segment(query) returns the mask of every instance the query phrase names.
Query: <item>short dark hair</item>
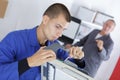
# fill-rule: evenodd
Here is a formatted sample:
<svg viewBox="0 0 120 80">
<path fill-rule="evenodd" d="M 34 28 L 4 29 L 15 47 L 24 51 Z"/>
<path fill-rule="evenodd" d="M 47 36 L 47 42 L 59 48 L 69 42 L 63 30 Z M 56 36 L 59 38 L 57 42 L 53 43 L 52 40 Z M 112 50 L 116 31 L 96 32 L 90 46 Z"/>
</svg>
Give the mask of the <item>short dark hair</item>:
<svg viewBox="0 0 120 80">
<path fill-rule="evenodd" d="M 63 15 L 68 23 L 69 22 L 71 21 L 71 16 L 69 11 L 66 6 L 60 3 L 56 3 L 54 4 L 53 4 L 47 8 L 43 15 L 47 15 L 48 16 L 52 19 L 53 18 L 58 17 L 58 15 L 63 14 Z"/>
</svg>

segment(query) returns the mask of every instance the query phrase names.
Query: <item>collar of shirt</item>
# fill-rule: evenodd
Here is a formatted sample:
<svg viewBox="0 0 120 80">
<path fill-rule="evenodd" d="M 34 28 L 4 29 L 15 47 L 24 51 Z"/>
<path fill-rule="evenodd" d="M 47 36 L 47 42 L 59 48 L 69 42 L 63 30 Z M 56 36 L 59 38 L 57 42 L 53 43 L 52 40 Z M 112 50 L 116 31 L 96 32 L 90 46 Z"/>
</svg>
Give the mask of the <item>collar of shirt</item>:
<svg viewBox="0 0 120 80">
<path fill-rule="evenodd" d="M 100 38 L 101 37 L 103 36 L 99 33 L 98 33 L 95 38 L 96 39 Z"/>
<path fill-rule="evenodd" d="M 29 33 L 29 37 L 30 45 L 33 46 L 40 46 L 38 41 L 37 38 L 37 32 L 36 31 L 38 26 L 34 27 L 36 28 L 31 29 Z"/>
<path fill-rule="evenodd" d="M 34 27 L 36 28 L 31 29 L 31 31 L 29 33 L 29 37 L 30 45 L 33 46 L 43 46 L 39 44 L 37 37 L 37 27 L 39 26 Z M 58 41 L 56 40 L 54 41 L 46 41 L 45 46 L 51 45 L 53 43 Z"/>
</svg>

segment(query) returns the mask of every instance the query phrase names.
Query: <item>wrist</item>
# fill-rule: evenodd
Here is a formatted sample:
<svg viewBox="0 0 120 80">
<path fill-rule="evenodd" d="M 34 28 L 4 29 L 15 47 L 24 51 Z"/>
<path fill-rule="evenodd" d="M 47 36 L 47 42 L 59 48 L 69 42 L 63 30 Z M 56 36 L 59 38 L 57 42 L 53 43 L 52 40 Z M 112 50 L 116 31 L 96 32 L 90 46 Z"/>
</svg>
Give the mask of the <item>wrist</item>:
<svg viewBox="0 0 120 80">
<path fill-rule="evenodd" d="M 28 65 L 29 67 L 33 67 L 32 62 L 32 61 L 31 57 L 28 57 L 27 59 Z"/>
<path fill-rule="evenodd" d="M 102 51 L 104 49 L 101 47 L 99 47 L 99 51 Z"/>
<path fill-rule="evenodd" d="M 26 57 L 25 59 L 18 61 L 18 70 L 20 76 L 22 74 L 30 68 L 28 64 Z"/>
</svg>

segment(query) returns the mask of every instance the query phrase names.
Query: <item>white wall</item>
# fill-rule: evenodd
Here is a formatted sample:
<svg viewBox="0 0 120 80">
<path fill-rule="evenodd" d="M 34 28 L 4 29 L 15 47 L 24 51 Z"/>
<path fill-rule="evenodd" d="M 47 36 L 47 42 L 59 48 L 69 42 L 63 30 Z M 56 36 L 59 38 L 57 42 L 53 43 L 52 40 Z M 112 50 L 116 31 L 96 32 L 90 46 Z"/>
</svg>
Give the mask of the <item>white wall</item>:
<svg viewBox="0 0 120 80">
<path fill-rule="evenodd" d="M 78 9 L 80 5 L 85 6 L 92 9 L 101 11 L 109 14 L 114 16 L 117 24 L 115 29 L 113 33 L 112 34 L 113 39 L 115 43 L 114 49 L 113 51 L 110 59 L 102 64 L 95 78 L 97 80 L 108 80 L 113 70 L 118 57 L 119 55 L 120 57 L 120 36 L 119 38 L 120 33 L 119 28 L 120 24 L 119 19 L 120 10 L 118 9 L 120 6 L 119 4 L 120 2 L 119 0 L 114 0 L 114 3 L 113 0 L 75 0 L 74 1 L 73 6 L 72 3 L 73 1 L 73 0 L 9 0 L 9 2 L 5 17 L 3 18 L 5 19 L 0 19 L 0 40 L 9 32 L 13 30 L 19 29 L 30 28 L 39 24 L 40 24 L 41 18 L 42 20 L 42 15 L 45 9 L 51 4 L 55 2 L 61 2 L 68 6 L 68 7 L 71 11 L 72 15 L 76 15 L 77 9 Z M 72 7 L 70 6 L 72 5 Z M 106 73 L 107 71 L 107 75 Z"/>
<path fill-rule="evenodd" d="M 114 16 L 114 18 L 116 22 L 116 27 L 114 31 L 111 33 L 113 34 L 111 34 L 115 44 L 114 47 L 114 48 L 111 55 L 110 59 L 107 61 L 103 62 L 98 71 L 97 75 L 95 76 L 95 80 L 109 80 L 109 78 L 115 66 L 117 60 L 120 55 L 120 48 L 119 50 L 120 46 L 120 36 L 119 38 L 120 33 L 119 29 L 120 23 L 120 17 L 119 19 L 120 10 L 117 9 L 120 7 L 119 2 L 120 4 L 120 1 L 118 0 L 113 0 L 115 1 L 111 0 L 74 0 L 73 7 L 72 6 L 72 11 L 71 11 L 74 16 L 77 14 L 77 9 L 78 11 L 79 6 L 84 6 L 90 9 L 91 9 L 103 12 L 110 15 Z"/>
<path fill-rule="evenodd" d="M 0 17 L 0 41 L 8 32 L 18 29 L 16 30 L 20 29 L 31 28 L 35 26 L 40 24 L 42 17 L 42 15 L 46 8 L 50 5 L 57 2 L 65 4 L 68 8 L 69 9 L 70 9 L 72 4 L 73 0 L 66 1 L 64 0 L 43 0 L 45 1 L 39 0 L 7 0 L 9 1 L 6 13 L 4 18 L 2 20 Z"/>
</svg>

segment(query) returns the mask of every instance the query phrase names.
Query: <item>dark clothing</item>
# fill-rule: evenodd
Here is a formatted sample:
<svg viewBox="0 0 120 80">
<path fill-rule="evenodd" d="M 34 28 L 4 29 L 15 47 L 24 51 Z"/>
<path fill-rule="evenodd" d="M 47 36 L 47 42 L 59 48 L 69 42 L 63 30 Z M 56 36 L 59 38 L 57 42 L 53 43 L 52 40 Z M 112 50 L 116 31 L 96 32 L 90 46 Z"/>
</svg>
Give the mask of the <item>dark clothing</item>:
<svg viewBox="0 0 120 80">
<path fill-rule="evenodd" d="M 103 49 L 102 51 L 99 51 L 96 43 L 96 38 L 95 40 L 96 35 L 100 32 L 99 30 L 95 30 L 93 31 L 85 37 L 75 44 L 75 46 L 83 46 L 83 50 L 85 54 L 84 57 L 85 62 L 85 66 L 84 70 L 88 72 L 88 74 L 92 77 L 94 77 L 100 65 L 103 60 L 108 60 L 110 56 L 111 52 L 113 48 L 113 44 L 114 44 L 110 36 L 110 35 L 103 36 L 97 39 L 104 41 L 102 42 L 104 42 Z"/>
</svg>

